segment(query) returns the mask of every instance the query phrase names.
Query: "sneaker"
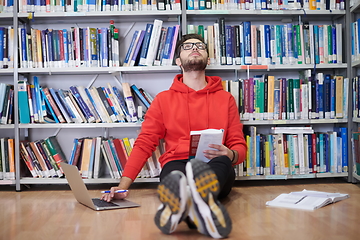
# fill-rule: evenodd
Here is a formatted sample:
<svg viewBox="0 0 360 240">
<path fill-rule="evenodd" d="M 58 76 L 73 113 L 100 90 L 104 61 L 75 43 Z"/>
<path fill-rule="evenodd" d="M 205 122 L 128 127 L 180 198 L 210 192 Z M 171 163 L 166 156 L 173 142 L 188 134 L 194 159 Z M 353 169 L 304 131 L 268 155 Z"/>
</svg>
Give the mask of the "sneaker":
<svg viewBox="0 0 360 240">
<path fill-rule="evenodd" d="M 187 209 L 187 201 L 188 197 L 187 190 L 187 181 L 185 176 L 182 172 L 175 170 L 166 176 L 160 183 L 157 190 L 159 198 L 162 203 L 159 207 L 154 219 L 157 226 L 163 233 L 168 234 L 174 232 L 180 222 L 186 218 L 188 214 Z"/>
<path fill-rule="evenodd" d="M 189 215 L 191 219 L 195 224 L 200 233 L 216 238 L 223 238 L 228 236 L 232 228 L 232 223 L 228 213 L 223 205 L 218 201 L 217 197 L 220 191 L 219 183 L 215 174 L 211 168 L 201 160 L 193 159 L 186 164 L 186 174 L 192 197 L 192 205 L 189 205 Z"/>
</svg>

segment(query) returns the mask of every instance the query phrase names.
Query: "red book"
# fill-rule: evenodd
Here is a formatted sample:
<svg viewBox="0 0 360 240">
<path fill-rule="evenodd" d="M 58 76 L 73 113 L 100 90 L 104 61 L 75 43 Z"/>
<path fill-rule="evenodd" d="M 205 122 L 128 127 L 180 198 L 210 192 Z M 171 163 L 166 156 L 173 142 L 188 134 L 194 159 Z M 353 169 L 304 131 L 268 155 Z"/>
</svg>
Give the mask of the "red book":
<svg viewBox="0 0 360 240">
<path fill-rule="evenodd" d="M 43 91 L 51 106 L 54 111 L 54 112 L 60 123 L 64 123 L 66 122 L 59 109 L 57 105 L 51 95 L 48 88 L 42 88 Z"/>
<path fill-rule="evenodd" d="M 113 142 L 114 143 L 117 154 L 120 160 L 120 163 L 122 167 L 122 169 L 124 169 L 127 162 L 128 156 L 126 152 L 125 147 L 122 140 L 120 139 L 114 139 Z"/>
<path fill-rule="evenodd" d="M 60 61 L 61 67 L 62 65 L 63 67 L 66 65 L 63 66 L 64 63 L 65 65 L 65 60 L 64 49 L 64 43 L 63 34 L 63 30 L 58 30 L 59 40 L 60 57 Z"/>
<path fill-rule="evenodd" d="M 317 152 L 316 148 L 317 144 L 317 137 L 315 133 L 310 135 L 312 136 L 312 159 L 313 169 L 313 173 L 317 173 L 317 165 L 318 167 L 317 160 Z"/>
</svg>

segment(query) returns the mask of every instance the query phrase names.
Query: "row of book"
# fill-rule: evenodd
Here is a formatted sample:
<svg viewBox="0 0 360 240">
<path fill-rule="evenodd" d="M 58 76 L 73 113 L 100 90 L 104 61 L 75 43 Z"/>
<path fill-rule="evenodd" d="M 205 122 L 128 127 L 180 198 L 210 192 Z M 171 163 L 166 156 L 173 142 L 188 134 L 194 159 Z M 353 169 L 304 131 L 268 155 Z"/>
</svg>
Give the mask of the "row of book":
<svg viewBox="0 0 360 240">
<path fill-rule="evenodd" d="M 123 63 L 123 66 L 171 66 L 173 63 L 174 54 L 179 32 L 179 25 L 164 27 L 162 25 L 163 21 L 155 18 L 154 23 L 147 23 L 145 30 L 136 30 L 133 35 L 132 40 L 129 47 Z"/>
<path fill-rule="evenodd" d="M 256 75 L 252 78 L 233 81 L 224 80 L 223 85 L 224 89 L 231 93 L 234 97 L 239 109 L 240 116 L 242 120 L 284 120 L 307 119 L 348 119 L 349 83 L 349 79 L 339 75 L 338 76 L 324 75 L 319 73 L 314 77 L 309 77 L 302 79 L 276 78 L 267 74 L 260 75 Z"/>
<path fill-rule="evenodd" d="M 345 0 L 329 0 L 325 1 L 315 0 L 289 0 L 285 1 L 275 0 L 229 0 L 225 1 L 211 0 L 187 0 L 187 10 L 345 10 Z"/>
<path fill-rule="evenodd" d="M 272 25 L 268 24 L 254 25 L 249 21 L 245 21 L 238 24 L 226 24 L 225 18 L 221 17 L 212 25 L 207 26 L 201 25 L 188 25 L 187 33 L 200 33 L 205 39 L 208 46 L 210 62 L 211 65 L 260 65 L 281 64 L 285 65 L 306 64 L 335 64 L 343 62 L 342 49 L 342 24 L 322 25 L 309 24 L 308 22 L 301 24 L 297 24 L 289 23 L 281 25 Z"/>
<path fill-rule="evenodd" d="M 41 30 L 32 28 L 28 31 L 24 28 L 19 28 L 19 46 L 20 68 L 54 68 L 58 67 L 62 68 L 67 67 L 116 67 L 120 66 L 119 47 L 119 30 L 114 25 L 114 21 L 111 19 L 109 28 L 85 28 L 73 27 L 70 29 L 59 29 L 61 30 L 49 29 Z"/>
<path fill-rule="evenodd" d="M 14 9 L 14 0 L 6 0 L 8 1 L 3 0 L 5 1 L 0 1 L 0 14 L 3 13 L 13 13 Z"/>
<path fill-rule="evenodd" d="M 326 132 L 316 132 L 310 127 L 272 127 L 271 134 L 264 134 L 258 133 L 256 127 L 252 126 L 246 135 L 246 139 L 248 147 L 247 157 L 243 166 L 243 176 L 266 175 L 293 175 L 317 173 L 337 173 L 348 172 L 348 148 L 347 137 L 348 135 L 347 128 L 343 127 L 336 128 L 332 131 Z"/>
<path fill-rule="evenodd" d="M 135 85 L 130 86 L 127 82 L 122 83 L 122 89 L 112 86 L 108 83 L 106 87 L 93 87 L 86 88 L 82 86 L 75 85 L 71 86 L 69 90 L 40 87 L 38 78 L 34 75 L 33 80 L 33 84 L 29 84 L 26 80 L 19 81 L 19 119 L 21 124 L 34 123 L 96 123 L 137 122 L 142 115 L 151 104 L 152 97 L 142 89 L 138 89 Z"/>
<path fill-rule="evenodd" d="M 0 83 L 0 124 L 13 124 L 14 122 L 14 86 L 10 84 Z"/>
<path fill-rule="evenodd" d="M 25 13 L 28 12 L 41 13 L 50 12 L 92 12 L 101 11 L 105 12 L 114 11 L 144 11 L 167 10 L 181 10 L 181 5 L 180 0 L 115 0 L 111 1 L 89 0 L 81 0 L 73 1 L 69 0 L 53 1 L 43 1 L 29 0 L 25 1 L 21 0 L 19 2 L 19 12 Z"/>
<path fill-rule="evenodd" d="M 4 27 L 0 26 L 0 69 L 4 69 L 13 68 L 14 66 L 13 48 L 14 42 L 14 29 L 11 27 Z"/>
<path fill-rule="evenodd" d="M 111 138 L 96 137 L 94 138 L 75 138 L 69 162 L 69 164 L 77 166 L 83 178 L 95 178 L 103 177 L 108 175 L 112 178 L 119 178 L 121 177 L 128 158 L 132 150 L 135 140 L 134 138 Z M 152 156 L 148 159 L 141 172 L 139 173 L 138 177 L 158 177 L 161 169 L 158 160 L 161 154 L 159 146 Z"/>
<path fill-rule="evenodd" d="M 15 179 L 15 160 L 14 139 L 12 138 L 0 138 L 0 179 L 12 180 Z"/>
<path fill-rule="evenodd" d="M 62 177 L 64 174 L 60 166 L 60 162 L 66 162 L 66 157 L 62 149 L 55 136 L 51 136 L 44 139 L 33 141 L 20 141 L 20 156 L 23 161 L 33 177 Z"/>
</svg>

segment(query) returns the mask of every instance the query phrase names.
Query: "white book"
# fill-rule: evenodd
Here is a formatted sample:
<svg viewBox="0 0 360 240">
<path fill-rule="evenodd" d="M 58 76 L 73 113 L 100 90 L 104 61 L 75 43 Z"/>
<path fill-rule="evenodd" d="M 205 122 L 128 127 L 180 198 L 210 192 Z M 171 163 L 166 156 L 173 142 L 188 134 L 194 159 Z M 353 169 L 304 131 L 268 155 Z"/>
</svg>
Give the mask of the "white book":
<svg viewBox="0 0 360 240">
<path fill-rule="evenodd" d="M 219 33 L 219 25 L 218 23 L 214 23 L 214 46 L 215 52 L 214 59 L 215 57 L 215 62 L 214 64 L 216 65 L 220 65 L 220 50 Z"/>
<path fill-rule="evenodd" d="M 157 49 L 158 44 L 160 39 L 160 35 L 163 21 L 161 20 L 155 19 L 153 24 L 153 28 L 149 44 L 148 52 L 146 58 L 145 65 L 148 66 L 152 66 L 154 61 Z"/>
<path fill-rule="evenodd" d="M 315 51 L 314 34 L 314 25 L 310 24 L 309 27 L 310 44 L 310 58 L 311 64 L 314 64 L 315 62 Z"/>
<path fill-rule="evenodd" d="M 309 191 L 305 189 L 303 191 L 297 192 L 293 192 L 286 194 L 281 194 L 274 199 L 266 202 L 266 206 L 279 207 L 295 209 L 306 210 L 314 210 L 325 206 L 329 204 L 333 203 L 349 198 L 349 194 L 335 193 L 315 191 Z"/>
<path fill-rule="evenodd" d="M 100 169 L 101 169 L 100 165 L 101 155 L 101 145 L 102 137 L 96 137 L 94 151 L 94 163 L 93 174 L 93 178 L 95 179 L 99 178 Z"/>
<path fill-rule="evenodd" d="M 343 44 L 342 39 L 342 24 L 337 24 L 335 25 L 336 29 L 336 55 L 337 63 L 342 63 L 342 48 Z"/>
<path fill-rule="evenodd" d="M 195 155 L 195 158 L 201 160 L 205 162 L 209 162 L 210 160 L 206 158 L 203 152 L 205 150 L 215 150 L 208 147 L 209 144 L 216 144 L 220 145 L 222 144 L 224 131 L 223 129 L 204 129 L 206 130 L 195 131 L 191 131 L 190 134 L 190 150 L 189 155 L 192 159 Z"/>
</svg>

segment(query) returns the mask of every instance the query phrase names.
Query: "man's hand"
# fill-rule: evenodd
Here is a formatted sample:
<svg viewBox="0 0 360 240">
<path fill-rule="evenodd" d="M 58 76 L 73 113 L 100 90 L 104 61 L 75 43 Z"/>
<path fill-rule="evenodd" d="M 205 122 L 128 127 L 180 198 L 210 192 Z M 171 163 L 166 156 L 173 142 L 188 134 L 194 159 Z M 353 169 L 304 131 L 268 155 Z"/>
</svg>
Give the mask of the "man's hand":
<svg viewBox="0 0 360 240">
<path fill-rule="evenodd" d="M 110 193 L 106 193 L 102 195 L 101 200 L 109 202 L 114 199 L 123 199 L 127 197 L 129 193 L 127 190 L 127 192 L 119 193 L 115 193 L 115 191 L 119 190 L 123 190 L 125 189 L 121 189 L 118 187 L 113 187 L 110 189 Z"/>
<path fill-rule="evenodd" d="M 212 159 L 216 157 L 223 156 L 228 156 L 230 160 L 233 159 L 233 152 L 225 146 L 224 145 L 210 144 L 209 143 L 209 147 L 218 150 L 205 150 L 204 153 L 205 157 L 211 160 Z"/>
</svg>

